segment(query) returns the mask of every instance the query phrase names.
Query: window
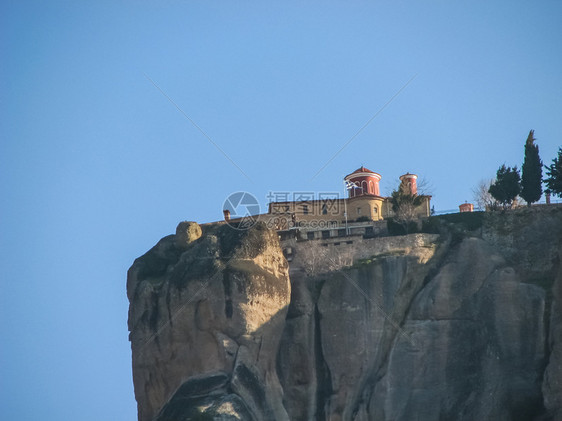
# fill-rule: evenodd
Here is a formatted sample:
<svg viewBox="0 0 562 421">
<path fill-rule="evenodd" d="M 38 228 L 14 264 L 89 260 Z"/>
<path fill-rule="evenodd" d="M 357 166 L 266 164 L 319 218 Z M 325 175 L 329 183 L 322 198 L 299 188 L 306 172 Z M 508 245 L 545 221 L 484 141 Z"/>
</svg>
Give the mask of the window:
<svg viewBox="0 0 562 421">
<path fill-rule="evenodd" d="M 315 237 L 314 232 L 307 232 L 307 239 L 309 240 L 313 240 Z"/>
<path fill-rule="evenodd" d="M 329 230 L 325 230 L 323 231 L 322 232 L 322 238 L 325 239 L 330 238 L 330 232 Z"/>
<path fill-rule="evenodd" d="M 325 215 L 329 212 L 327 210 L 327 206 L 326 204 L 322 204 L 322 214 Z"/>
<path fill-rule="evenodd" d="M 338 229 L 338 236 L 341 237 L 345 237 L 346 235 L 346 229 Z"/>
<path fill-rule="evenodd" d="M 361 215 L 361 209 L 359 206 L 357 209 L 357 215 Z"/>
<path fill-rule="evenodd" d="M 302 208 L 303 214 L 307 215 L 309 213 L 308 206 L 309 205 L 302 205 Z"/>
<path fill-rule="evenodd" d="M 378 208 L 379 207 L 375 206 L 373 208 L 373 213 L 376 217 L 378 214 Z"/>
</svg>

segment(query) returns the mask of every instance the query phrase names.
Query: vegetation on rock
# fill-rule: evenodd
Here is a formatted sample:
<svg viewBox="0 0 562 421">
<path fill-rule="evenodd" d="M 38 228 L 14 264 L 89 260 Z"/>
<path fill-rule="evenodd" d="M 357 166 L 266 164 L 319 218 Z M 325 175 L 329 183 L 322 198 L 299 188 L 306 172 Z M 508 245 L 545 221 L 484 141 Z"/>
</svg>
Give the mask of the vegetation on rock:
<svg viewBox="0 0 562 421">
<path fill-rule="evenodd" d="M 514 201 L 521 191 L 519 170 L 515 167 L 507 167 L 504 163 L 498 170 L 496 174 L 496 181 L 490 186 L 489 191 L 493 198 L 497 200 L 504 208 L 510 208 Z"/>
<path fill-rule="evenodd" d="M 418 219 L 418 215 L 416 209 L 419 206 L 423 203 L 423 199 L 421 195 L 411 193 L 403 183 L 398 188 L 398 189 L 392 192 L 390 200 L 394 214 L 393 221 L 403 226 L 405 232 L 407 235 L 412 227 L 412 223 L 415 223 Z"/>
<path fill-rule="evenodd" d="M 473 199 L 475 203 L 477 208 L 484 210 L 494 210 L 498 208 L 498 203 L 489 192 L 490 187 L 494 184 L 494 180 L 481 180 L 478 184 L 472 191 L 473 195 Z"/>
<path fill-rule="evenodd" d="M 533 203 L 538 201 L 542 194 L 542 162 L 539 156 L 539 149 L 537 143 L 535 145 L 534 130 L 530 130 L 525 146 L 525 154 L 522 168 L 521 183 L 521 197 L 527 202 L 529 206 Z"/>
<path fill-rule="evenodd" d="M 547 186 L 547 192 L 562 197 L 562 148 L 559 148 L 558 152 L 558 156 L 553 159 L 553 163 L 549 166 L 545 166 L 546 168 L 546 174 L 549 176 L 545 179 L 545 183 Z"/>
</svg>

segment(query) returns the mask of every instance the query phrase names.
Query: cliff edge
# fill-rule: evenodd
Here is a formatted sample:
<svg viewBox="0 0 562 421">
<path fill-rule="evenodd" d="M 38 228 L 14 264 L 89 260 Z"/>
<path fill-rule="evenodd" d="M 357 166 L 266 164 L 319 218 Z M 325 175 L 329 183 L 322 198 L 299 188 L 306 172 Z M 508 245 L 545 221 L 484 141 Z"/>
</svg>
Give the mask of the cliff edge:
<svg viewBox="0 0 562 421">
<path fill-rule="evenodd" d="M 173 421 L 188 419 L 289 419 L 282 403 L 282 391 L 275 368 L 276 354 L 290 300 L 290 286 L 287 263 L 282 254 L 276 233 L 259 224 L 248 231 L 238 231 L 226 226 L 210 227 L 203 235 L 198 224 L 186 222 L 178 225 L 176 234 L 164 238 L 150 251 L 135 261 L 128 273 L 127 290 L 130 302 L 129 325 L 133 359 L 133 376 L 139 420 Z"/>
<path fill-rule="evenodd" d="M 562 208 L 552 207 L 468 216 L 479 221 L 477 225 L 442 218 L 433 220 L 433 233 L 363 239 L 357 246 L 335 249 L 334 255 L 351 252 L 352 265 L 312 274 L 299 269 L 310 259 L 310 251 L 323 246 L 322 239 L 292 243 L 291 277 L 277 234 L 259 224 L 244 232 L 225 225 L 200 225 L 186 222 L 133 264 L 128 273 L 127 290 L 130 302 L 129 325 L 133 359 L 133 376 L 140 421 L 208 419 L 223 420 L 471 420 L 562 420 Z"/>
</svg>

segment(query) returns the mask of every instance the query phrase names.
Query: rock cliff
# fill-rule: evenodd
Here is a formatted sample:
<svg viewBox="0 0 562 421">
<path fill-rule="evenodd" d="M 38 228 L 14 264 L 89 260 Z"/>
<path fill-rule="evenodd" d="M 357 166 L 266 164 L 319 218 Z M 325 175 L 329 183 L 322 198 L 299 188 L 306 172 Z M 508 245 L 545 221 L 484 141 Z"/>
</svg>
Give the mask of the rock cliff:
<svg viewBox="0 0 562 421">
<path fill-rule="evenodd" d="M 276 354 L 290 299 L 290 286 L 287 263 L 282 254 L 276 234 L 259 225 L 248 231 L 236 231 L 227 226 L 214 227 L 201 236 L 201 229 L 195 223 L 180 223 L 176 234 L 164 238 L 150 251 L 135 261 L 128 274 L 127 290 L 130 301 L 129 326 L 133 360 L 133 378 L 140 420 L 176 421 L 182 419 L 289 419 L 282 402 L 282 391 L 276 372 Z"/>
<path fill-rule="evenodd" d="M 360 239 L 353 245 L 330 246 L 336 254 L 353 251 L 353 266 L 310 275 L 301 268 L 317 245 L 314 241 L 291 243 L 294 258 L 289 269 L 276 234 L 259 224 L 244 232 L 222 225 L 179 224 L 176 234 L 163 238 L 153 249 L 135 261 L 128 274 L 127 289 L 130 302 L 129 325 L 133 359 L 133 376 L 140 421 L 217 420 L 417 420 L 421 421 L 456 420 L 562 420 L 562 207 L 549 207 L 478 216 L 479 223 L 434 219 L 433 234 L 412 234 L 408 236 Z"/>
</svg>

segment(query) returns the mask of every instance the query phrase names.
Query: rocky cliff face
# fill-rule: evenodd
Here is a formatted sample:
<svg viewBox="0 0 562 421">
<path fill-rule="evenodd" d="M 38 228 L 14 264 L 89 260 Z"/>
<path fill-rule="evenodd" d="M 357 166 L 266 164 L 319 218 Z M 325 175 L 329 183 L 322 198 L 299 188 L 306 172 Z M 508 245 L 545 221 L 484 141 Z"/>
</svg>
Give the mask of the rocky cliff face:
<svg viewBox="0 0 562 421">
<path fill-rule="evenodd" d="M 442 223 L 439 234 L 425 234 L 365 240 L 355 250 L 355 266 L 309 277 L 299 270 L 298 252 L 313 242 L 296 243 L 289 283 L 288 268 L 275 234 L 258 225 L 248 231 L 237 231 L 227 226 L 209 226 L 201 233 L 195 223 L 180 223 L 177 234 L 165 238 L 132 265 L 128 275 L 129 317 L 133 355 L 133 374 L 140 421 L 204 419 L 239 420 L 562 420 L 562 208 L 551 208 L 486 215 L 483 226 L 472 232 Z"/>
<path fill-rule="evenodd" d="M 130 301 L 129 326 L 133 360 L 133 377 L 140 420 L 174 421 L 188 419 L 288 419 L 282 400 L 282 393 L 275 367 L 277 349 L 290 300 L 290 286 L 287 263 L 282 254 L 276 234 L 260 225 L 249 231 L 236 231 L 227 226 L 210 228 L 201 239 L 201 229 L 195 223 L 181 223 L 176 234 L 164 238 L 146 254 L 135 261 L 128 274 L 127 289 Z"/>
</svg>

